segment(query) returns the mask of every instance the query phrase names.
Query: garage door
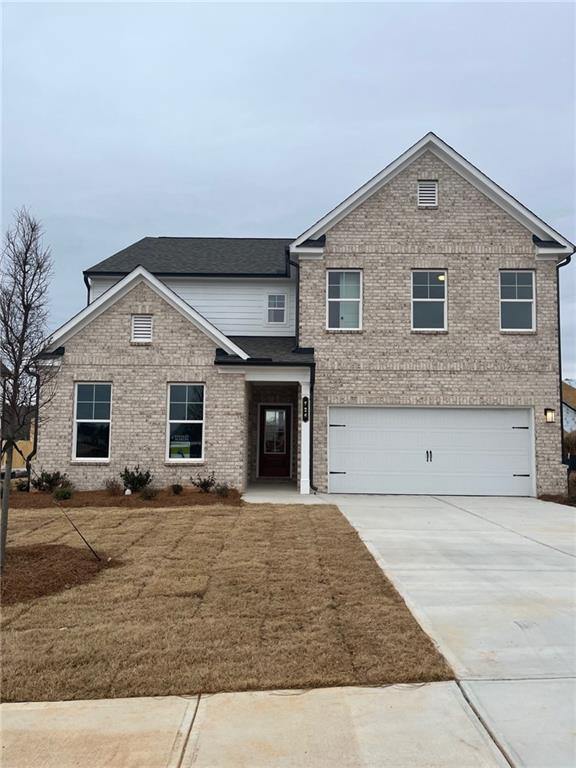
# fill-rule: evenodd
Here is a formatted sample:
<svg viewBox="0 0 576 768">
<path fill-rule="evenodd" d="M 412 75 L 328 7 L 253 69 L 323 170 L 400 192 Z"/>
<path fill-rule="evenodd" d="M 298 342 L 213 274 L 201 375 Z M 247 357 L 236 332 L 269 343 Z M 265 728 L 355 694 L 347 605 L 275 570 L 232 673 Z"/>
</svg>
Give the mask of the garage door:
<svg viewBox="0 0 576 768">
<path fill-rule="evenodd" d="M 344 493 L 495 495 L 533 495 L 532 437 L 531 412 L 527 409 L 338 407 L 331 407 L 329 413 L 329 488 L 331 492 Z"/>
</svg>

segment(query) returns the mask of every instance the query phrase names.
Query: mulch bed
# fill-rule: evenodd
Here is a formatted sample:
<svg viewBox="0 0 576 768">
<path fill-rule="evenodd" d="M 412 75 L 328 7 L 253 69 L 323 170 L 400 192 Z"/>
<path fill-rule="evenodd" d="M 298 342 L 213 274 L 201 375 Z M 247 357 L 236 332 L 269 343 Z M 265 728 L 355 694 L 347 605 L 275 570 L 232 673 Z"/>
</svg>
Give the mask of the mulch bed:
<svg viewBox="0 0 576 768">
<path fill-rule="evenodd" d="M 87 548 L 81 549 L 64 544 L 38 544 L 13 547 L 8 549 L 6 562 L 2 573 L 1 600 L 3 607 L 25 602 L 57 593 L 86 583 L 94 579 L 104 568 L 116 565 L 103 554 L 99 561 Z"/>
<path fill-rule="evenodd" d="M 38 701 L 145 696 L 184 695 L 212 692 L 417 683 L 453 679 L 451 669 L 338 508 L 330 505 L 245 505 L 162 510 L 78 509 L 70 516 L 94 548 L 121 564 L 117 567 L 98 566 L 64 516 L 56 509 L 12 510 L 8 544 L 10 581 L 20 585 L 20 601 L 2 606 L 2 696 L 5 701 Z M 32 594 L 43 580 L 47 584 L 43 595 L 30 599 Z M 23 587 L 29 578 L 32 582 L 28 591 Z"/>
<path fill-rule="evenodd" d="M 204 493 L 193 487 L 185 487 L 180 495 L 174 494 L 170 488 L 160 490 L 153 499 L 144 499 L 140 494 L 136 493 L 129 496 L 110 494 L 107 490 L 75 491 L 70 499 L 58 501 L 57 505 L 65 508 L 108 507 L 132 509 L 145 508 L 154 508 L 219 505 L 238 506 L 242 503 L 240 493 L 233 488 L 226 498 L 213 493 Z M 16 509 L 36 509 L 57 506 L 50 493 L 36 492 L 22 492 L 13 490 L 10 496 L 10 507 Z"/>
<path fill-rule="evenodd" d="M 569 506 L 576 507 L 576 496 L 569 497 L 565 495 L 559 495 L 545 494 L 538 497 L 541 500 L 565 505 Z"/>
</svg>

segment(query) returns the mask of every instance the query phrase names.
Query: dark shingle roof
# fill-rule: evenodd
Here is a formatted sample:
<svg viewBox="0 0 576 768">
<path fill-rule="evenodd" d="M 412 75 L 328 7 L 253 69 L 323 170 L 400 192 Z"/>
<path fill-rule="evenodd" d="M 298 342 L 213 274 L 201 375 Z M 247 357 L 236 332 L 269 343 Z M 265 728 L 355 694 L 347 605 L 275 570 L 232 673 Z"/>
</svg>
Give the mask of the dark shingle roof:
<svg viewBox="0 0 576 768">
<path fill-rule="evenodd" d="M 308 348 L 297 351 L 297 342 L 296 337 L 240 336 L 229 336 L 230 340 L 247 353 L 251 359 L 250 363 L 255 364 L 259 361 L 265 363 L 300 365 L 314 363 L 314 353 L 312 349 Z M 216 363 L 230 363 L 247 364 L 241 358 L 228 354 L 223 350 L 218 349 L 216 355 Z"/>
<path fill-rule="evenodd" d="M 239 275 L 286 276 L 287 263 L 286 248 L 293 240 L 284 238 L 223 238 L 171 237 L 145 237 L 85 271 L 85 274 L 127 274 L 138 266 L 142 266 L 149 271 L 158 275 L 179 274 L 202 275 Z"/>
</svg>

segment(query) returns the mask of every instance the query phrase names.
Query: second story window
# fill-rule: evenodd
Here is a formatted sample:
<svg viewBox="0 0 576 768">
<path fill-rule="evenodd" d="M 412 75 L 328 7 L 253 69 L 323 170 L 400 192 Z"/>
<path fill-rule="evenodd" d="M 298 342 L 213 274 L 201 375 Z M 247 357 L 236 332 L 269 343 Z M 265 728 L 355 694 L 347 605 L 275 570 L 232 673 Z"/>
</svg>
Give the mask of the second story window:
<svg viewBox="0 0 576 768">
<path fill-rule="evenodd" d="M 534 273 L 530 271 L 500 271 L 500 330 L 505 331 L 533 331 L 535 327 L 534 294 Z"/>
<path fill-rule="evenodd" d="M 438 331 L 446 330 L 446 282 L 447 272 L 443 271 L 413 270 L 412 275 L 412 330 L 421 331 Z"/>
<path fill-rule="evenodd" d="M 286 318 L 286 294 L 272 294 L 268 295 L 267 314 L 267 319 L 268 323 L 284 323 Z"/>
<path fill-rule="evenodd" d="M 361 330 L 362 312 L 361 308 L 362 298 L 362 274 L 360 270 L 327 270 L 327 330 Z"/>
</svg>

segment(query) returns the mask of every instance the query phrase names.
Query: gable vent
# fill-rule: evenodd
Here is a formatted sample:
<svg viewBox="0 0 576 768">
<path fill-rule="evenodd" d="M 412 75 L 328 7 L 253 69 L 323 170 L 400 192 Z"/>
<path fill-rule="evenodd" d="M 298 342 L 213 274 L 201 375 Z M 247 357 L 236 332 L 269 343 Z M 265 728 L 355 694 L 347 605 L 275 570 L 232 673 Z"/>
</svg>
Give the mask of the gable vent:
<svg viewBox="0 0 576 768">
<path fill-rule="evenodd" d="M 132 324 L 131 341 L 143 343 L 152 341 L 152 329 L 153 315 L 132 315 Z"/>
<path fill-rule="evenodd" d="M 438 203 L 438 182 L 435 180 L 418 180 L 418 207 L 437 207 Z"/>
</svg>

